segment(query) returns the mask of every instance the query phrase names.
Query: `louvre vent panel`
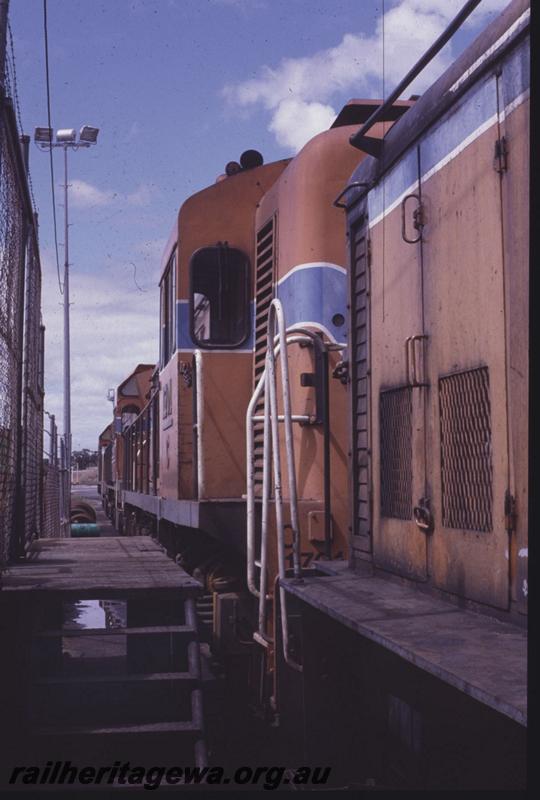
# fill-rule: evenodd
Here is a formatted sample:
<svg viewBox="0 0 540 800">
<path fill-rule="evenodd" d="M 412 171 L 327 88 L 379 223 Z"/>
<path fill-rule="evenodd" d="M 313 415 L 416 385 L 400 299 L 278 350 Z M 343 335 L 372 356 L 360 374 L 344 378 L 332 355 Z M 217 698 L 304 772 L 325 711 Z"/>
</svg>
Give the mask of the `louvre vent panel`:
<svg viewBox="0 0 540 800">
<path fill-rule="evenodd" d="M 407 520 L 412 518 L 412 404 L 411 387 L 403 387 L 380 393 L 380 472 L 381 516 Z"/>
<path fill-rule="evenodd" d="M 441 455 L 442 520 L 445 527 L 478 531 L 492 531 L 493 477 L 491 420 L 489 373 L 487 366 L 440 378 L 439 384 Z"/>
<path fill-rule="evenodd" d="M 275 216 L 258 231 L 256 239 L 256 282 L 255 291 L 256 309 L 255 332 L 254 373 L 254 389 L 264 370 L 265 362 L 268 318 L 269 308 L 274 296 L 275 277 L 274 273 L 275 255 Z M 262 482 L 263 452 L 263 423 L 254 423 L 254 478 L 256 489 L 256 494 L 260 496 L 260 489 Z M 255 413 L 261 416 L 264 412 L 264 404 L 261 399 L 256 408 Z"/>
</svg>

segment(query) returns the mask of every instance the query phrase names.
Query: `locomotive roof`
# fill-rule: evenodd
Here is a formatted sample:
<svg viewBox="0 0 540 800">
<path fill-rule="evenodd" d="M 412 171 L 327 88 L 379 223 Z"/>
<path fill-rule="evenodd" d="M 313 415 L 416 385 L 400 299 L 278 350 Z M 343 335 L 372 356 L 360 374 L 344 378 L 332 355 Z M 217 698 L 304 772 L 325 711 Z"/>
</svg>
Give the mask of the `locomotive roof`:
<svg viewBox="0 0 540 800">
<path fill-rule="evenodd" d="M 108 423 L 101 433 L 99 435 L 98 440 L 100 440 L 107 437 L 111 438 L 112 434 L 112 423 Z"/>
<path fill-rule="evenodd" d="M 529 18 L 524 16 L 529 8 L 529 0 L 514 0 L 473 42 L 428 90 L 421 97 L 406 114 L 393 125 L 384 139 L 380 158 L 369 157 L 362 161 L 351 177 L 351 181 L 369 183 L 369 188 L 352 188 L 348 195 L 347 207 L 351 206 L 364 195 L 410 146 L 434 121 L 440 117 L 484 74 L 500 59 L 502 54 L 512 46 L 529 28 Z"/>
<path fill-rule="evenodd" d="M 361 124 L 367 121 L 371 115 L 380 105 L 381 101 L 373 99 L 353 99 L 348 101 L 341 110 L 332 124 L 330 128 Z M 407 109 L 411 107 L 418 98 L 414 96 L 407 100 L 400 100 L 395 102 L 388 110 L 383 121 L 396 121 Z"/>
<path fill-rule="evenodd" d="M 118 386 L 118 390 L 119 392 L 130 379 L 141 372 L 151 369 L 154 370 L 155 364 L 139 363 L 135 368 Z"/>
</svg>

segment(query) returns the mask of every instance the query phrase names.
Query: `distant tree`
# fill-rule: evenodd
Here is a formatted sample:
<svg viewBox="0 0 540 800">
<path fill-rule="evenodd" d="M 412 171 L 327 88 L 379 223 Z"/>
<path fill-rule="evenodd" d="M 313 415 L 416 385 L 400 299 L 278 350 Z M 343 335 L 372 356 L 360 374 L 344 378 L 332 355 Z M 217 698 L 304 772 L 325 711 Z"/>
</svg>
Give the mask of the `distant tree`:
<svg viewBox="0 0 540 800">
<path fill-rule="evenodd" d="M 78 451 L 74 451 L 72 454 L 72 458 L 73 464 L 78 464 L 78 469 L 85 469 L 89 467 L 97 466 L 98 462 L 98 453 L 99 452 L 85 448 Z"/>
</svg>

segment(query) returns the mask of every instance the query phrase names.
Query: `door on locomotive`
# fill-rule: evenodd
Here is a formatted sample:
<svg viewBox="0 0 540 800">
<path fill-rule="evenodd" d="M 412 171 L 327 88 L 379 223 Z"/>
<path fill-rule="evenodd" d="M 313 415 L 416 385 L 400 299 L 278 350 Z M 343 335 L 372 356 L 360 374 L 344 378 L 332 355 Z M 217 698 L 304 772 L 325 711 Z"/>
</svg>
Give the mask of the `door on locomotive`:
<svg viewBox="0 0 540 800">
<path fill-rule="evenodd" d="M 526 423 L 508 422 L 509 386 L 508 359 L 523 370 L 522 386 L 513 391 L 513 414 L 526 419 L 526 364 L 519 346 L 526 338 L 526 321 L 519 318 L 510 292 L 525 305 L 527 295 L 525 205 L 516 195 L 516 185 L 526 177 L 528 76 L 525 51 L 514 50 L 497 61 L 486 74 L 473 77 L 464 91 L 430 122 L 418 140 L 395 161 L 399 146 L 400 124 L 388 135 L 385 146 L 396 164 L 390 169 L 361 167 L 352 178 L 358 182 L 376 174 L 376 185 L 348 216 L 351 233 L 353 377 L 355 503 L 353 547 L 359 557 L 371 546 L 368 535 L 372 530 L 375 565 L 416 580 L 431 580 L 437 587 L 466 598 L 504 609 L 509 606 L 509 556 L 508 495 L 526 495 Z M 444 75 L 412 112 L 422 132 L 431 109 L 445 92 L 457 90 L 463 81 L 458 75 L 452 86 Z M 512 139 L 512 162 L 504 163 L 504 135 Z M 372 482 L 372 521 L 362 497 Z M 516 22 L 527 3 L 516 3 L 507 25 Z M 520 237 L 514 252 L 507 243 L 517 239 L 512 219 L 518 217 Z M 365 440 L 371 432 L 372 457 Z M 510 427 L 516 429 L 510 446 Z M 526 544 L 526 530 L 519 533 Z"/>
</svg>

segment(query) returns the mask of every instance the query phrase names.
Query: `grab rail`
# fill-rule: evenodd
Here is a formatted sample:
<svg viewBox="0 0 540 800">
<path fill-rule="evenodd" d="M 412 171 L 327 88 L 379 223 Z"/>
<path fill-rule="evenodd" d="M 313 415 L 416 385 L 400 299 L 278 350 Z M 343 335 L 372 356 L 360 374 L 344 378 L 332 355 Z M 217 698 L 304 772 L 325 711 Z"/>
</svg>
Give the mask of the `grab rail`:
<svg viewBox="0 0 540 800">
<path fill-rule="evenodd" d="M 253 393 L 246 412 L 246 453 L 247 475 L 246 497 L 247 501 L 247 582 L 249 590 L 254 596 L 259 597 L 260 592 L 255 583 L 255 539 L 254 535 L 255 521 L 254 460 L 254 421 L 264 421 L 265 417 L 256 416 L 254 413 L 266 384 L 266 368 L 265 368 Z M 299 335 L 294 331 L 287 331 L 287 345 L 295 343 L 311 344 L 311 340 L 306 335 Z M 269 441 L 269 429 L 267 424 L 265 428 L 266 433 L 263 442 L 263 459 L 267 460 L 270 456 Z M 279 342 L 274 341 L 274 354 L 278 356 L 280 349 Z M 302 416 L 302 421 L 310 421 L 307 416 Z M 264 492 L 264 464 L 263 460 L 263 494 Z"/>
<path fill-rule="evenodd" d="M 201 349 L 194 350 L 195 376 L 196 416 L 196 421 L 193 427 L 196 429 L 196 440 L 197 444 L 196 448 L 197 458 L 197 492 L 198 500 L 204 499 L 205 495 L 205 474 L 204 465 L 203 442 L 204 406 L 203 383 L 203 362 Z"/>
</svg>

